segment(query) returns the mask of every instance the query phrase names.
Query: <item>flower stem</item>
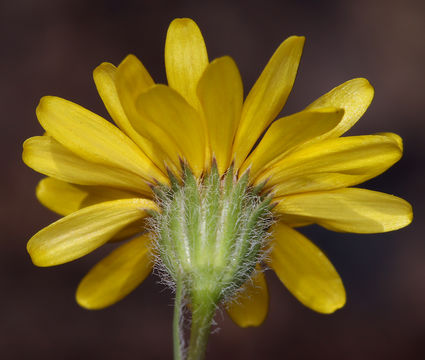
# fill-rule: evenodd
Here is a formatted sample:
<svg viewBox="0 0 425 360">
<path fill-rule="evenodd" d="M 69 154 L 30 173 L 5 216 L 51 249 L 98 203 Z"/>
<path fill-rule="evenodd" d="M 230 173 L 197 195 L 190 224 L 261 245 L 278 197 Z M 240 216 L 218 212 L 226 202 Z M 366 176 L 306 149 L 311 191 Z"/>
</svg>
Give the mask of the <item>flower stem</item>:
<svg viewBox="0 0 425 360">
<path fill-rule="evenodd" d="M 187 360 L 200 360 L 204 359 L 206 350 L 207 343 L 213 318 L 215 313 L 216 307 L 215 303 L 207 300 L 197 304 L 193 304 L 193 308 L 191 326 L 191 330 L 189 346 Z"/>
<path fill-rule="evenodd" d="M 179 279 L 176 283 L 176 289 L 174 310 L 173 321 L 173 338 L 174 356 L 174 360 L 182 360 L 183 358 L 184 341 L 182 331 L 181 332 L 183 318 L 182 319 L 184 291 L 183 290 L 183 282 Z"/>
</svg>

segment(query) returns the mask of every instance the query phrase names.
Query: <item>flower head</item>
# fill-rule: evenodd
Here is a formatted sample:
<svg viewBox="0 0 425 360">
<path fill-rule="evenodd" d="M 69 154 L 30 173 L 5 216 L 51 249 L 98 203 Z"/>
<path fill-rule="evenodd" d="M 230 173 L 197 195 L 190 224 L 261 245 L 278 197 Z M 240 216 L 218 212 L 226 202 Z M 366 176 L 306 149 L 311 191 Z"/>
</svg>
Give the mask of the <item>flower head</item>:
<svg viewBox="0 0 425 360">
<path fill-rule="evenodd" d="M 165 61 L 168 85 L 156 84 L 140 61 L 133 55 L 127 56 L 118 67 L 105 62 L 94 70 L 94 79 L 99 93 L 115 125 L 74 103 L 55 97 L 42 97 L 36 115 L 46 134 L 28 139 L 24 144 L 23 160 L 29 167 L 48 176 L 39 183 L 36 193 L 41 203 L 64 217 L 35 234 L 27 244 L 33 263 L 39 266 L 58 265 L 81 257 L 109 242 L 129 239 L 91 269 L 77 289 L 77 302 L 88 309 L 102 308 L 119 301 L 142 282 L 156 263 L 175 284 L 184 276 L 187 296 L 196 303 L 201 288 L 214 298 L 214 305 L 224 300 L 231 318 L 240 326 L 253 326 L 261 324 L 267 314 L 268 296 L 262 265 L 267 264 L 296 298 L 309 308 L 322 313 L 331 313 L 345 304 L 345 291 L 338 273 L 322 251 L 295 228 L 315 223 L 335 232 L 376 233 L 399 229 L 411 223 L 412 213 L 410 205 L 400 198 L 382 193 L 353 187 L 382 173 L 401 158 L 403 141 L 394 133 L 341 137 L 364 113 L 372 100 L 374 90 L 366 79 L 353 79 L 331 90 L 298 113 L 276 119 L 283 107 L 294 83 L 304 43 L 304 37 L 291 36 L 280 45 L 244 100 L 242 81 L 236 63 L 228 55 L 209 62 L 203 38 L 196 24 L 191 19 L 176 19 L 170 24 L 165 45 Z"/>
</svg>

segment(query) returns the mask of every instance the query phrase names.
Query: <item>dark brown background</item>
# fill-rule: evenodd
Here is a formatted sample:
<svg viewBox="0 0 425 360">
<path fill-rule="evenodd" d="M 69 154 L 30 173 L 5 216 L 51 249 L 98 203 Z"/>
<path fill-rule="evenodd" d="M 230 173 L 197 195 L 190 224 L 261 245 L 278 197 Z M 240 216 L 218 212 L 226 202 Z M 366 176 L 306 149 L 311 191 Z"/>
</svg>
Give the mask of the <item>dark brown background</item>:
<svg viewBox="0 0 425 360">
<path fill-rule="evenodd" d="M 362 134 L 387 131 L 398 132 L 405 139 L 405 157 L 387 173 L 368 183 L 367 187 L 402 196 L 413 204 L 416 218 L 410 227 L 393 233 L 374 235 L 335 234 L 315 227 L 305 232 L 328 253 L 344 280 L 348 295 L 347 307 L 330 316 L 316 314 L 300 305 L 279 282 L 273 273 L 267 273 L 271 292 L 270 314 L 262 327 L 253 329 L 239 329 L 224 314 L 217 316 L 219 331 L 212 335 L 208 352 L 208 359 L 425 359 L 425 248 L 423 238 L 424 121 L 425 4 L 422 0 L 268 1 L 165 1 L 1 0 L 0 5 L 0 80 L 2 186 L 0 268 L 0 358 L 8 359 L 168 359 L 172 354 L 171 336 L 172 296 L 153 276 L 122 302 L 104 311 L 89 312 L 77 307 L 73 297 L 78 281 L 96 260 L 108 251 L 103 249 L 71 264 L 45 269 L 33 267 L 24 247 L 30 236 L 56 218 L 35 200 L 34 187 L 41 177 L 21 163 L 21 144 L 26 138 L 42 133 L 35 116 L 35 108 L 40 97 L 49 94 L 67 98 L 106 116 L 92 81 L 91 72 L 102 60 L 117 64 L 127 53 L 134 53 L 141 59 L 158 82 L 164 82 L 163 45 L 168 24 L 175 17 L 192 17 L 202 29 L 211 59 L 226 54 L 233 56 L 240 67 L 247 92 L 278 44 L 291 34 L 306 35 L 307 39 L 298 77 L 284 113 L 297 111 L 331 88 L 353 77 L 364 76 L 375 86 L 376 95 L 371 107 L 350 134 Z"/>
</svg>

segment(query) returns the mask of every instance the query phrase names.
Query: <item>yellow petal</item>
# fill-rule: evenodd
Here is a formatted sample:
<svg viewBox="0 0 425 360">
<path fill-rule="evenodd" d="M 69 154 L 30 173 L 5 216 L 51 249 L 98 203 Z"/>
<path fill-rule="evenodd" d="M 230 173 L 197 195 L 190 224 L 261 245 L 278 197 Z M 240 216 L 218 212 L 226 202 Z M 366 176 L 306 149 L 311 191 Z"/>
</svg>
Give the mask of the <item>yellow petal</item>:
<svg viewBox="0 0 425 360">
<path fill-rule="evenodd" d="M 272 228 L 273 242 L 269 261 L 269 265 L 275 272 L 281 281 L 294 296 L 303 304 L 313 310 L 322 313 L 328 314 L 333 312 L 344 306 L 346 299 L 344 287 L 342 282 L 336 270 L 323 252 L 305 237 L 298 232 L 287 226 L 277 222 Z"/>
<path fill-rule="evenodd" d="M 136 71 L 129 76 L 130 84 L 125 81 L 125 86 L 131 86 L 135 83 L 139 85 L 143 90 L 142 91 L 146 90 L 149 86 L 153 85 L 153 81 L 150 77 L 146 70 L 134 55 L 129 55 L 120 66 L 120 73 L 115 66 L 109 63 L 103 63 L 96 68 L 93 73 L 94 80 L 98 91 L 106 108 L 114 121 L 142 150 L 148 140 L 142 138 L 140 134 L 136 132 L 131 125 L 123 108 L 117 89 L 117 82 L 118 72 L 122 77 L 122 70 L 123 64 L 134 64 L 129 66 L 140 71 Z"/>
<path fill-rule="evenodd" d="M 206 69 L 199 82 L 197 91 L 201 103 L 209 137 L 212 154 L 215 158 L 217 162 L 219 173 L 223 174 L 229 167 L 231 159 L 232 146 L 235 132 L 239 122 L 243 99 L 243 86 L 239 71 L 234 61 L 229 57 L 222 57 L 211 62 Z"/>
<path fill-rule="evenodd" d="M 138 220 L 148 216 L 147 210 L 159 211 L 156 205 L 153 201 L 137 198 L 128 199 L 105 202 L 87 207 L 73 213 L 57 221 L 43 229 L 33 236 L 29 241 L 27 245 L 27 249 L 31 257 L 34 264 L 38 266 L 50 266 L 62 264 L 79 258 L 89 253 L 104 244 L 122 229 Z"/>
<path fill-rule="evenodd" d="M 253 152 L 243 164 L 240 170 L 241 174 L 250 167 L 250 176 L 254 178 L 262 171 L 268 168 L 280 160 L 291 150 L 298 146 L 327 132 L 338 124 L 343 115 L 343 109 L 325 108 L 311 111 L 303 111 L 280 119 L 274 122 L 267 131 L 265 135 Z"/>
<path fill-rule="evenodd" d="M 356 136 L 330 139 L 304 147 L 291 153 L 259 177 L 258 181 L 269 179 L 266 186 L 272 188 L 276 197 L 294 193 L 329 190 L 356 185 L 377 176 L 386 170 L 402 157 L 402 149 L 399 136 L 393 134 L 383 134 L 379 135 Z"/>
<path fill-rule="evenodd" d="M 116 86 L 116 80 L 117 68 L 112 64 L 104 62 L 93 70 L 93 78 L 100 96 L 108 112 L 114 121 L 127 135 L 131 137 L 131 126 L 122 107 L 118 94 Z"/>
<path fill-rule="evenodd" d="M 205 143 L 203 126 L 199 114 L 178 93 L 167 86 L 163 85 L 155 85 L 147 91 L 139 96 L 136 105 L 140 115 L 144 118 L 155 124 L 170 136 L 174 140 L 172 144 L 158 137 L 158 133 L 151 132 L 152 137 L 157 142 L 162 145 L 164 151 L 170 159 L 177 156 L 175 149 L 176 144 L 180 152 L 180 156 L 187 161 L 195 175 L 199 176 L 202 172 L 205 166 Z M 138 131 L 138 126 L 145 126 L 145 131 L 148 125 L 140 124 L 133 124 Z"/>
<path fill-rule="evenodd" d="M 30 138 L 24 142 L 23 161 L 30 167 L 36 171 L 63 181 L 83 185 L 98 185 L 114 187 L 133 191 L 144 194 L 150 194 L 151 192 L 149 187 L 141 177 L 133 173 L 113 167 L 90 162 L 83 159 L 74 154 L 52 138 L 48 136 L 40 136 Z"/>
<path fill-rule="evenodd" d="M 48 177 L 40 181 L 36 189 L 36 195 L 38 199 L 44 206 L 57 213 L 63 216 L 65 216 L 82 208 L 107 201 L 138 197 L 136 193 L 116 189 L 98 186 L 84 186 L 72 184 L 63 181 Z"/>
<path fill-rule="evenodd" d="M 285 221 L 285 214 L 293 216 L 297 216 L 301 219 L 312 221 L 328 229 L 335 231 L 358 233 L 377 233 L 390 231 L 399 229 L 408 225 L 412 219 L 412 210 L 410 204 L 403 199 L 387 194 L 364 189 L 352 188 L 346 188 L 325 192 L 315 192 L 296 195 L 292 195 L 276 199 L 280 201 L 274 209 L 274 211 L 281 214 L 282 221 Z"/>
<path fill-rule="evenodd" d="M 238 292 L 235 298 L 226 309 L 229 315 L 234 322 L 241 327 L 260 326 L 264 321 L 268 312 L 269 298 L 266 280 L 263 272 L 258 267 L 251 279 L 248 280 L 243 286 L 242 291 Z"/>
<path fill-rule="evenodd" d="M 151 247 L 149 235 L 147 234 L 135 238 L 117 248 L 93 267 L 80 283 L 76 293 L 76 299 L 79 305 L 88 309 L 101 309 L 114 304 L 126 296 L 142 283 L 152 270 L 153 263 L 151 257 Z"/>
<path fill-rule="evenodd" d="M 168 166 L 173 172 L 177 173 L 179 168 L 178 151 L 177 147 L 166 131 L 163 130 L 150 120 L 143 117 L 137 110 L 136 104 L 138 97 L 154 85 L 154 84 L 143 64 L 133 55 L 128 55 L 121 63 L 118 67 L 116 75 L 116 85 L 119 98 L 129 123 L 126 126 L 131 136 L 138 145 L 156 165 L 160 169 L 165 173 Z M 170 159 L 168 153 L 163 151 L 164 143 L 173 155 Z"/>
<path fill-rule="evenodd" d="M 284 215 L 284 219 L 282 219 L 280 213 L 279 216 L 279 220 L 283 223 L 292 228 L 304 227 L 310 225 L 314 224 L 314 222 L 298 216 L 293 216 L 286 214 Z"/>
<path fill-rule="evenodd" d="M 148 230 L 149 227 L 145 219 L 141 219 L 124 228 L 114 235 L 109 241 L 109 243 L 121 242 L 135 236 L 136 235 L 145 234 Z"/>
<path fill-rule="evenodd" d="M 374 89 L 366 79 L 362 78 L 357 78 L 346 82 L 333 89 L 315 101 L 306 108 L 307 109 L 311 110 L 324 107 L 330 107 L 343 108 L 345 112 L 341 122 L 333 129 L 326 134 L 324 134 L 322 138 L 338 137 L 344 133 L 353 126 L 364 113 L 366 111 L 372 100 L 374 95 Z"/>
<path fill-rule="evenodd" d="M 46 178 L 40 181 L 36 189 L 36 195 L 39 201 L 45 206 L 51 210 L 63 216 L 65 216 L 82 208 L 106 201 L 116 200 L 137 197 L 137 194 L 117 189 L 97 186 L 85 186 L 72 184 L 52 178 Z M 121 241 L 135 235 L 146 231 L 145 226 L 145 222 L 143 219 L 133 223 L 116 234 L 110 241 Z"/>
<path fill-rule="evenodd" d="M 63 216 L 65 216 L 82 208 L 81 204 L 87 196 L 87 192 L 83 191 L 79 187 L 63 181 L 47 177 L 39 182 L 36 189 L 36 195 L 38 199 L 44 206 L 57 213 Z"/>
<path fill-rule="evenodd" d="M 293 85 L 297 71 L 304 43 L 304 37 L 292 36 L 282 43 L 271 58 L 264 70 L 248 95 L 243 106 L 241 122 L 237 131 L 233 149 L 235 156 L 235 167 L 238 169 L 262 133 L 280 112 L 285 104 Z"/>
<path fill-rule="evenodd" d="M 196 91 L 197 84 L 201 76 L 208 64 L 208 57 L 206 47 L 201 33 L 198 27 L 194 21 L 186 18 L 172 20 L 167 33 L 165 48 L 165 63 L 167 78 L 169 86 L 178 91 L 194 108 L 198 109 L 198 101 Z"/>
<path fill-rule="evenodd" d="M 133 141 L 117 128 L 106 120 L 76 104 L 60 98 L 48 96 L 42 98 L 37 109 L 37 116 L 41 124 L 50 136 L 54 137 L 57 141 L 76 154 L 84 159 L 97 163 L 116 167 L 127 170 L 139 175 L 148 180 L 155 179 L 162 182 L 167 182 L 165 177 L 137 146 Z"/>
</svg>

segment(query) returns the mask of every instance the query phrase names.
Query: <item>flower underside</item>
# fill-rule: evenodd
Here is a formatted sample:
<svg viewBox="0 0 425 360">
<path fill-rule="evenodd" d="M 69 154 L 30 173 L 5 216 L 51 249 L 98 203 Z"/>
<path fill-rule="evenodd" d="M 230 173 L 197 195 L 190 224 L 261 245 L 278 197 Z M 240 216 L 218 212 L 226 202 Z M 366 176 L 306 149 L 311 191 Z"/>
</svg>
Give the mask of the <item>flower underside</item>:
<svg viewBox="0 0 425 360">
<path fill-rule="evenodd" d="M 221 177 L 214 162 L 210 172 L 197 180 L 188 167 L 184 167 L 184 175 L 181 181 L 170 174 L 171 187 L 159 186 L 154 189 L 161 211 L 153 213 L 151 225 L 156 245 L 156 250 L 160 256 L 161 264 L 173 283 L 181 282 L 189 295 L 197 298 L 211 298 L 215 304 L 232 297 L 234 293 L 249 277 L 263 257 L 269 229 L 273 221 L 271 198 L 259 194 L 260 189 L 249 186 L 249 171 L 238 179 L 231 168 Z"/>
</svg>

